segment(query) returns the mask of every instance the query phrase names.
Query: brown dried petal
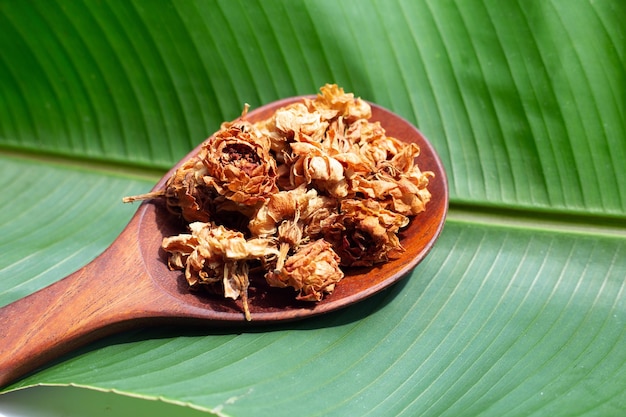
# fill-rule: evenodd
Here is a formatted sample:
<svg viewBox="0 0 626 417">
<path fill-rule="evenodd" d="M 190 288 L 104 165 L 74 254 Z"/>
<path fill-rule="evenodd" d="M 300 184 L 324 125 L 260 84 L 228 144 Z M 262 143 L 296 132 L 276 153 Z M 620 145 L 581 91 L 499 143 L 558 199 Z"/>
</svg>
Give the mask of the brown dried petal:
<svg viewBox="0 0 626 417">
<path fill-rule="evenodd" d="M 299 186 L 312 184 L 316 188 L 326 192 L 335 197 L 340 198 L 347 196 L 348 186 L 343 166 L 341 162 L 328 154 L 318 144 L 300 143 L 294 143 L 291 145 L 293 153 L 293 161 L 291 167 L 291 173 L 292 183 Z"/>
<path fill-rule="evenodd" d="M 190 286 L 222 284 L 223 292 L 226 297 L 237 299 L 241 294 L 244 299 L 244 309 L 248 318 L 250 316 L 247 309 L 248 267 L 246 261 L 254 259 L 265 259 L 278 255 L 278 251 L 272 239 L 257 238 L 246 240 L 242 233 L 209 223 L 196 222 L 189 224 L 190 234 L 183 234 L 176 236 L 164 238 L 162 244 L 163 249 L 170 254 L 169 265 L 171 269 L 184 269 L 187 282 Z"/>
<path fill-rule="evenodd" d="M 337 207 L 337 200 L 329 197 L 319 195 L 315 189 L 307 190 L 304 186 L 297 189 L 279 192 L 271 196 L 266 203 L 259 207 L 256 213 L 249 223 L 248 228 L 253 236 L 264 237 L 274 236 L 278 234 L 279 240 L 292 242 L 292 246 L 297 245 L 294 233 L 299 233 L 304 237 L 318 234 L 320 229 L 319 224 L 322 219 L 328 217 Z M 286 230 L 281 233 L 279 229 L 287 220 L 291 224 L 282 226 Z M 292 227 L 297 227 L 299 231 L 286 231 Z M 292 237 L 286 239 L 288 234 Z"/>
<path fill-rule="evenodd" d="M 319 196 L 310 200 L 305 210 L 301 214 L 301 222 L 303 226 L 303 235 L 312 238 L 320 236 L 322 231 L 321 222 L 329 217 L 336 212 L 339 204 L 339 200 L 331 197 L 323 196 Z"/>
<path fill-rule="evenodd" d="M 315 111 L 323 114 L 325 118 L 329 120 L 341 116 L 348 122 L 352 122 L 359 119 L 369 119 L 371 116 L 371 108 L 369 104 L 359 98 L 355 98 L 352 93 L 345 93 L 343 89 L 334 84 L 327 84 L 320 88 L 320 92 L 314 100 L 307 100 L 305 101 L 311 112 Z"/>
<path fill-rule="evenodd" d="M 370 266 L 374 264 L 387 261 L 390 257 L 403 250 L 397 235 L 398 230 L 407 225 L 409 220 L 406 216 L 387 210 L 378 202 L 374 200 L 362 200 L 346 199 L 341 202 L 340 212 L 333 215 L 321 222 L 321 232 L 324 238 L 331 243 L 336 253 L 340 256 L 342 266 Z"/>
<path fill-rule="evenodd" d="M 247 262 L 238 261 L 233 262 L 228 262 L 224 263 L 224 277 L 223 284 L 225 297 L 237 300 L 241 295 L 245 317 L 249 322 L 251 318 L 247 300 L 247 292 L 249 285 L 249 268 Z"/>
<path fill-rule="evenodd" d="M 307 190 L 303 186 L 292 190 L 281 191 L 270 196 L 266 202 L 258 208 L 254 216 L 247 227 L 254 236 L 265 237 L 270 236 L 275 234 L 277 230 L 277 225 L 286 219 L 294 219 L 300 216 L 300 212 L 308 206 L 310 200 L 317 197 L 317 192 L 314 190 Z"/>
<path fill-rule="evenodd" d="M 243 205 L 253 205 L 263 201 L 278 190 L 275 183 L 276 177 L 276 162 L 270 153 L 270 142 L 268 138 L 262 135 L 252 124 L 241 120 L 228 124 L 224 124 L 221 130 L 203 145 L 206 152 L 203 162 L 207 170 L 207 174 L 204 178 L 205 183 L 215 188 L 218 193 L 226 198 Z"/>
<path fill-rule="evenodd" d="M 320 141 L 325 132 L 328 127 L 328 122 L 322 120 L 322 116 L 318 113 L 311 113 L 303 103 L 296 103 L 276 111 L 274 116 L 276 129 L 283 133 L 286 137 L 291 138 L 296 141 Z"/>
<path fill-rule="evenodd" d="M 168 180 L 166 184 L 164 193 L 168 209 L 173 212 L 181 215 L 187 222 L 200 221 L 208 222 L 211 218 L 213 190 L 206 186 L 202 177 L 206 174 L 206 170 L 199 156 L 194 156 L 181 165 Z"/>
<path fill-rule="evenodd" d="M 163 238 L 162 247 L 171 254 L 167 262 L 171 270 L 184 269 L 188 258 L 198 244 L 198 242 L 196 238 L 190 234 L 182 234 L 174 237 L 167 237 Z"/>
<path fill-rule="evenodd" d="M 415 166 L 412 172 L 406 174 L 402 173 L 395 178 L 382 173 L 366 178 L 357 178 L 352 183 L 353 190 L 366 196 L 371 199 L 378 200 L 387 208 L 397 213 L 407 216 L 415 215 L 425 210 L 426 204 L 430 201 L 431 195 L 427 188 L 431 172 L 422 172 Z"/>
<path fill-rule="evenodd" d="M 402 174 L 397 182 L 398 187 L 390 192 L 392 203 L 392 208 L 397 212 L 409 215 L 415 215 L 425 210 L 425 206 L 430 200 L 431 194 L 427 188 L 428 183 L 428 179 L 432 176 L 432 172 L 416 172 L 415 175 L 407 174 Z"/>
<path fill-rule="evenodd" d="M 216 258 L 224 260 L 241 260 L 258 259 L 278 254 L 272 239 L 258 238 L 249 239 L 247 240 L 241 232 L 228 229 L 222 226 L 218 226 L 208 223 L 195 222 L 189 225 L 192 234 L 198 241 L 198 248 L 206 249 L 212 258 Z"/>
<path fill-rule="evenodd" d="M 320 301 L 324 295 L 333 292 L 335 284 L 345 277 L 339 266 L 339 258 L 328 242 L 321 239 L 301 246 L 299 250 L 287 259 L 283 268 L 267 273 L 266 278 L 269 285 L 276 287 L 292 287 L 299 293 L 296 299 L 306 301 Z"/>
</svg>

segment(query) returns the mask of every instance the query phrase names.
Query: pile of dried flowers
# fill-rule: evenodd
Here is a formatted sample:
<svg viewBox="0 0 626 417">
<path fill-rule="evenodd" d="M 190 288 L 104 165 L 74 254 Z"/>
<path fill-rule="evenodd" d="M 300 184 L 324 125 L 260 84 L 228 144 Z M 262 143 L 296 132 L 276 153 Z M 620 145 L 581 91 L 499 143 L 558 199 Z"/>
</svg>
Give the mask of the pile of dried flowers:
<svg viewBox="0 0 626 417">
<path fill-rule="evenodd" d="M 189 233 L 164 238 L 162 246 L 169 255 L 168 266 L 174 270 L 183 270 L 190 287 L 207 287 L 233 299 L 241 297 L 246 318 L 250 320 L 247 298 L 250 267 L 262 266 L 267 283 L 274 287 L 294 287 L 297 300 L 320 301 L 345 276 L 342 267 L 374 265 L 395 257 L 403 250 L 397 233 L 409 223 L 409 218 L 423 211 L 431 196 L 427 187 L 433 172 L 421 172 L 415 161 L 420 147 L 388 136 L 378 122 L 370 122 L 371 108 L 368 103 L 334 85 L 325 85 L 314 99 L 305 99 L 279 109 L 268 119 L 253 124 L 246 120 L 247 106 L 239 119 L 221 124 L 221 129 L 204 142 L 199 153 L 188 160 L 170 177 L 163 190 L 139 196 L 124 198 L 126 202 L 163 196 L 169 209 L 180 214 L 188 224 Z"/>
</svg>

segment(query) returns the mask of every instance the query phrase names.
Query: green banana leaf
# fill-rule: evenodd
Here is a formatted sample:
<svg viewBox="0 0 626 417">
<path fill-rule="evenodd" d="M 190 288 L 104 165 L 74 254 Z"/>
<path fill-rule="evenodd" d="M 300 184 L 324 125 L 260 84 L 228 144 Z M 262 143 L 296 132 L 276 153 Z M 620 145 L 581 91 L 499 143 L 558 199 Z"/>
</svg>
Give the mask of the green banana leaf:
<svg viewBox="0 0 626 417">
<path fill-rule="evenodd" d="M 2 389 L 0 414 L 37 404 L 50 410 L 63 397 L 65 408 L 81 397 L 94 414 L 111 401 L 122 410 L 143 410 L 154 415 L 291 416 L 617 416 L 626 414 L 626 22 L 626 3 L 618 0 L 324 0 L 214 1 L 206 0 L 98 1 L 0 0 L 0 173 L 5 188 L 0 195 L 0 305 L 7 304 L 56 281 L 93 259 L 119 234 L 138 206 L 121 204 L 121 197 L 148 191 L 169 167 L 249 103 L 253 108 L 283 97 L 313 93 L 328 81 L 390 109 L 414 123 L 431 141 L 445 164 L 450 188 L 450 208 L 444 231 L 429 256 L 402 282 L 366 301 L 326 316 L 248 331 L 201 328 L 156 328 L 123 333 L 91 344 Z"/>
</svg>

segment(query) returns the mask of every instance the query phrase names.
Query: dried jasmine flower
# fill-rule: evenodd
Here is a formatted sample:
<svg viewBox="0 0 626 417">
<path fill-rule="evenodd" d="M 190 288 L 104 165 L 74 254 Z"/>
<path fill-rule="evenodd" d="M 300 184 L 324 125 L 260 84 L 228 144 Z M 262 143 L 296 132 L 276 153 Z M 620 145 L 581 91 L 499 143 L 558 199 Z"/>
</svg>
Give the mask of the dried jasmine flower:
<svg viewBox="0 0 626 417">
<path fill-rule="evenodd" d="M 169 267 L 174 270 L 180 269 L 185 271 L 185 277 L 188 283 L 192 288 L 204 285 L 213 286 L 221 283 L 225 297 L 236 299 L 242 297 L 246 319 L 251 319 L 247 303 L 247 291 L 249 283 L 248 274 L 248 260 L 267 260 L 279 254 L 272 238 L 260 238 L 246 239 L 243 233 L 210 223 L 196 222 L 189 224 L 190 234 L 183 234 L 164 238 L 162 245 L 163 249 L 170 254 Z"/>
<path fill-rule="evenodd" d="M 300 187 L 292 190 L 280 191 L 270 196 L 266 202 L 258 208 L 255 214 L 248 225 L 249 230 L 254 236 L 265 237 L 275 235 L 278 230 L 278 225 L 285 220 L 290 219 L 300 219 L 302 211 L 306 212 L 309 206 L 318 196 L 316 190 L 312 189 L 308 190 L 304 187 Z"/>
<path fill-rule="evenodd" d="M 162 246 L 167 254 L 170 269 L 183 271 L 190 288 L 205 288 L 229 298 L 242 300 L 245 317 L 251 319 L 248 303 L 249 276 L 251 268 L 261 266 L 266 282 L 272 287 L 292 287 L 297 293 L 296 300 L 317 302 L 330 293 L 345 275 L 341 267 L 370 266 L 396 258 L 403 250 L 397 233 L 409 223 L 410 218 L 424 211 L 431 197 L 427 186 L 434 173 L 421 171 L 416 162 L 420 147 L 388 136 L 380 123 L 370 121 L 372 113 L 370 104 L 334 85 L 320 87 L 319 95 L 280 108 L 265 120 L 253 123 L 246 120 L 248 106 L 237 120 L 223 123 L 219 131 L 204 142 L 199 153 L 183 163 L 168 180 L 163 190 L 123 199 L 129 201 L 163 197 L 169 209 L 187 221 L 189 233 L 163 238 Z"/>
<path fill-rule="evenodd" d="M 180 215 L 188 222 L 201 221 L 206 222 L 211 220 L 211 214 L 214 210 L 215 202 L 214 204 L 215 193 L 213 189 L 205 185 L 203 178 L 207 172 L 203 164 L 201 154 L 190 158 L 180 166 L 168 180 L 163 190 L 136 196 L 126 197 L 122 200 L 125 202 L 130 202 L 155 198 L 164 197 L 168 208 L 172 212 Z"/>
<path fill-rule="evenodd" d="M 339 258 L 329 243 L 322 239 L 300 246 L 294 254 L 287 258 L 283 265 L 278 265 L 276 269 L 267 273 L 265 278 L 270 285 L 276 287 L 293 287 L 298 293 L 295 299 L 303 301 L 320 301 L 325 293 L 332 293 L 336 284 L 345 276 L 339 265 Z"/>
<path fill-rule="evenodd" d="M 328 84 L 320 88 L 320 92 L 314 100 L 306 99 L 305 102 L 311 113 L 316 112 L 321 114 L 327 119 L 332 119 L 340 116 L 349 123 L 361 119 L 369 119 L 371 116 L 371 107 L 364 101 L 359 98 L 355 98 L 352 93 L 345 93 L 344 90 L 336 85 Z"/>
<path fill-rule="evenodd" d="M 406 216 L 383 208 L 381 204 L 374 200 L 361 200 L 347 199 L 342 201 L 340 211 L 321 222 L 321 233 L 324 239 L 332 244 L 335 251 L 341 258 L 341 266 L 371 266 L 377 263 L 384 262 L 403 251 L 397 234 L 400 229 L 408 224 L 409 220 Z"/>
<path fill-rule="evenodd" d="M 312 142 L 320 140 L 328 127 L 328 123 L 320 113 L 310 112 L 304 103 L 294 103 L 276 112 L 273 119 L 276 130 L 280 132 L 281 136 L 296 141 L 308 141 Z"/>
<path fill-rule="evenodd" d="M 353 189 L 357 192 L 371 199 L 375 199 L 381 202 L 385 207 L 398 213 L 408 216 L 416 215 L 425 210 L 426 205 L 432 196 L 426 187 L 431 177 L 431 172 L 422 173 L 416 166 L 415 169 L 408 173 L 397 174 L 393 177 L 383 171 L 369 176 L 356 179 L 353 184 Z"/>
<path fill-rule="evenodd" d="M 275 184 L 276 174 L 276 162 L 270 152 L 270 141 L 252 124 L 244 120 L 238 120 L 232 123 L 224 123 L 219 131 L 203 144 L 203 149 L 206 151 L 202 161 L 208 173 L 203 178 L 206 185 L 211 186 L 221 195 L 230 200 L 243 205 L 253 205 L 266 199 L 279 190 Z"/>
<path fill-rule="evenodd" d="M 279 252 L 277 263 L 279 270 L 289 254 L 298 249 L 301 244 L 308 242 L 310 237 L 321 230 L 320 223 L 322 219 L 327 217 L 336 210 L 337 204 L 336 200 L 328 197 L 318 195 L 316 190 L 300 187 L 294 190 L 282 191 L 271 196 L 267 202 L 260 207 L 248 227 L 253 236 L 266 237 L 272 236 L 276 238 L 279 246 Z"/>
<path fill-rule="evenodd" d="M 319 190 L 327 193 L 336 198 L 341 198 L 346 196 L 348 192 L 348 187 L 342 163 L 327 153 L 316 144 L 298 142 L 290 145 L 292 150 L 290 180 L 291 184 L 298 186 L 305 185 L 310 185 Z"/>
</svg>

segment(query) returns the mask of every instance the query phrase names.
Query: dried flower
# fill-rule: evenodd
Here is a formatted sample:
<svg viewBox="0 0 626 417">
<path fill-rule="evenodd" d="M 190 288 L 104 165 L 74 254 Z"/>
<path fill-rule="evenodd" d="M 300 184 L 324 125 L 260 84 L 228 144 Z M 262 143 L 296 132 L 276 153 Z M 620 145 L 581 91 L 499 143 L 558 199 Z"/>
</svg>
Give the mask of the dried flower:
<svg viewBox="0 0 626 417">
<path fill-rule="evenodd" d="M 208 173 L 203 178 L 206 184 L 213 187 L 219 194 L 234 202 L 245 205 L 252 205 L 263 201 L 278 190 L 275 183 L 276 175 L 276 162 L 270 153 L 270 141 L 252 124 L 243 120 L 238 120 L 232 123 L 224 123 L 219 131 L 203 144 L 203 148 L 206 152 L 202 160 Z"/>
<path fill-rule="evenodd" d="M 206 222 L 211 220 L 215 205 L 214 203 L 215 193 L 213 189 L 205 185 L 203 178 L 206 173 L 206 169 L 203 164 L 200 155 L 192 157 L 181 165 L 168 180 L 163 190 L 141 195 L 123 198 L 123 202 L 130 202 L 161 197 L 165 197 L 167 207 L 171 212 L 181 215 L 188 222 L 201 221 Z"/>
<path fill-rule="evenodd" d="M 324 239 L 332 244 L 335 251 L 341 258 L 341 266 L 368 266 L 385 261 L 403 250 L 397 234 L 400 229 L 409 223 L 408 217 L 383 208 L 376 200 L 361 200 L 347 199 L 342 201 L 340 211 L 321 222 L 321 233 Z"/>
<path fill-rule="evenodd" d="M 288 258 L 284 264 L 266 274 L 266 279 L 269 285 L 276 287 L 293 287 L 298 293 L 295 299 L 305 301 L 320 301 L 325 293 L 330 293 L 334 290 L 335 284 L 343 278 L 344 274 L 339 266 L 339 258 L 329 243 L 322 239 L 298 247 L 298 251 Z"/>
<path fill-rule="evenodd" d="M 254 216 L 250 221 L 248 227 L 251 233 L 255 236 L 265 237 L 274 235 L 277 231 L 277 227 L 283 220 L 299 218 L 301 211 L 307 207 L 310 200 L 317 197 L 317 193 L 314 189 L 308 190 L 304 187 L 300 187 L 292 190 L 280 191 L 275 194 L 271 195 L 265 203 L 259 207 Z"/>
<path fill-rule="evenodd" d="M 417 167 L 407 174 L 398 174 L 394 177 L 382 171 L 379 173 L 355 179 L 353 183 L 353 190 L 364 195 L 371 199 L 376 199 L 388 209 L 403 215 L 410 216 L 415 215 L 425 210 L 426 204 L 430 201 L 431 195 L 427 188 L 432 173 L 428 172 L 422 173 Z"/>
<path fill-rule="evenodd" d="M 315 100 L 304 100 L 310 112 L 320 113 L 327 120 L 333 119 L 340 116 L 349 123 L 361 119 L 369 119 L 371 116 L 371 108 L 368 103 L 359 98 L 355 98 L 352 93 L 345 93 L 343 89 L 333 84 L 327 84 L 320 88 L 320 94 L 318 94 Z"/>
<path fill-rule="evenodd" d="M 293 186 L 310 185 L 319 190 L 326 192 L 332 196 L 337 198 L 341 198 L 347 195 L 348 186 L 345 175 L 343 164 L 324 151 L 319 144 L 315 144 L 302 142 L 291 143 L 292 155 L 289 159 L 291 163 L 290 178 L 290 182 Z"/>
<path fill-rule="evenodd" d="M 312 228 L 319 223 L 321 218 L 327 217 L 338 208 L 338 200 L 325 196 L 320 196 L 315 189 L 310 189 L 303 186 L 292 190 L 281 191 L 271 196 L 264 204 L 260 206 L 255 214 L 251 219 L 248 228 L 253 236 L 264 237 L 274 236 L 279 232 L 278 228 L 281 223 L 287 220 L 292 220 L 301 225 L 302 228 Z"/>
<path fill-rule="evenodd" d="M 276 129 L 282 133 L 284 137 L 289 138 L 296 142 L 301 141 L 315 142 L 320 140 L 328 127 L 328 123 L 320 113 L 312 112 L 302 103 L 295 103 L 275 112 L 274 121 Z"/>
<path fill-rule="evenodd" d="M 192 287 L 204 285 L 212 286 L 221 283 L 223 291 L 225 297 L 236 299 L 242 296 L 246 318 L 250 319 L 249 311 L 247 306 L 248 272 L 248 260 L 265 260 L 279 254 L 272 239 L 262 238 L 257 238 L 246 240 L 243 234 L 211 223 L 195 222 L 188 225 L 191 233 L 164 238 L 162 244 L 163 249 L 171 254 L 168 262 L 171 269 L 184 269 L 187 282 Z"/>
</svg>

